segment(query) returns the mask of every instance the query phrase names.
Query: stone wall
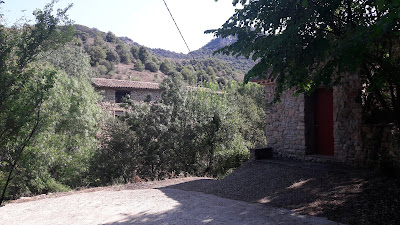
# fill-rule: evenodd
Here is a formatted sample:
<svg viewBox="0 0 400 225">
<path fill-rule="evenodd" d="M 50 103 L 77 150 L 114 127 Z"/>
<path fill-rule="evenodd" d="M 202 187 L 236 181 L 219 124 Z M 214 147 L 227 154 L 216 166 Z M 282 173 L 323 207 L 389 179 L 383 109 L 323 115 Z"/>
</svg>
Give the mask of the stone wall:
<svg viewBox="0 0 400 225">
<path fill-rule="evenodd" d="M 362 146 L 361 128 L 362 122 L 361 86 L 361 82 L 357 75 L 352 76 L 347 76 L 343 78 L 340 85 L 336 86 L 333 90 L 333 103 L 334 137 L 334 157 L 336 161 L 358 167 L 362 167 L 365 161 L 366 153 Z"/>
<path fill-rule="evenodd" d="M 102 102 L 106 102 L 115 103 L 115 90 L 109 89 L 103 89 L 98 91 L 100 92 L 100 93 L 103 97 Z"/>
<path fill-rule="evenodd" d="M 265 93 L 267 104 L 268 104 L 266 114 L 266 133 L 268 146 L 273 148 L 275 154 L 292 157 L 301 157 L 306 154 L 305 127 L 305 103 L 303 94 L 297 97 L 293 96 L 293 91 L 284 92 L 281 97 L 282 101 L 271 105 L 270 103 L 273 101 L 275 92 L 275 83 L 265 84 Z"/>
<path fill-rule="evenodd" d="M 301 95 L 295 98 L 293 90 L 284 92 L 281 97 L 281 102 L 271 105 L 267 108 L 266 119 L 267 123 L 266 130 L 268 145 L 274 149 L 274 153 L 282 156 L 306 160 L 314 161 L 342 163 L 358 167 L 365 166 L 366 152 L 362 145 L 361 127 L 362 123 L 362 107 L 360 99 L 361 89 L 356 87 L 361 87 L 361 83 L 357 76 L 350 76 L 343 79 L 340 85 L 333 89 L 333 113 L 334 157 L 315 155 L 314 108 L 314 97 Z M 275 83 L 270 83 L 265 85 L 265 92 L 267 104 L 271 103 L 274 97 L 275 91 Z"/>
<path fill-rule="evenodd" d="M 130 98 L 136 101 L 141 102 L 145 101 L 148 95 L 152 96 L 151 97 L 151 101 L 157 101 L 161 100 L 161 90 L 138 89 L 129 90 L 123 89 L 114 89 L 104 88 L 104 89 L 97 90 L 101 93 L 100 94 L 104 96 L 103 100 L 101 101 L 106 102 L 115 103 L 115 92 L 116 90 L 129 91 L 130 93 Z"/>
<path fill-rule="evenodd" d="M 120 107 L 120 103 L 115 103 L 115 92 L 118 90 L 125 91 L 129 91 L 130 93 L 130 98 L 138 102 L 144 102 L 147 98 L 148 95 L 151 96 L 151 101 L 157 101 L 161 100 L 161 90 L 139 89 L 128 90 L 126 89 L 119 89 L 103 88 L 97 90 L 103 97 L 102 101 L 100 105 L 104 111 L 109 112 L 111 115 L 116 116 L 122 115 L 126 110 L 125 108 Z"/>
<path fill-rule="evenodd" d="M 265 84 L 265 92 L 266 100 L 268 105 L 266 113 L 266 131 L 268 146 L 273 148 L 273 151 L 276 156 L 286 157 L 319 162 L 324 162 L 345 164 L 354 167 L 384 167 L 393 168 L 396 173 L 400 174 L 400 130 L 393 125 L 374 125 L 362 123 L 361 82 L 358 76 L 347 76 L 341 80 L 340 84 L 333 89 L 333 118 L 334 152 L 334 156 L 325 156 L 315 155 L 315 151 L 313 145 L 314 127 L 313 96 L 308 97 L 303 95 L 296 97 L 293 95 L 293 91 L 284 92 L 281 97 L 281 102 L 270 104 L 273 101 L 276 87 L 274 83 Z"/>
</svg>

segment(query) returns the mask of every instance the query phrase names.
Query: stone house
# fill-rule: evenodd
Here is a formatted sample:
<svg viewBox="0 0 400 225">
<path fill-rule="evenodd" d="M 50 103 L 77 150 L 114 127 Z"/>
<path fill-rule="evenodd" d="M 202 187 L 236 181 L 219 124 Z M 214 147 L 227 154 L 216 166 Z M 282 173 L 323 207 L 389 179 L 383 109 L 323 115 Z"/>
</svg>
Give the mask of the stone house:
<svg viewBox="0 0 400 225">
<path fill-rule="evenodd" d="M 386 127 L 381 129 L 374 125 L 363 124 L 362 115 L 361 90 L 362 84 L 358 76 L 350 76 L 343 79 L 341 84 L 330 90 L 320 87 L 311 96 L 302 95 L 295 97 L 293 91 L 287 91 L 282 94 L 281 102 L 271 104 L 274 98 L 276 83 L 272 80 L 266 80 L 258 79 L 253 81 L 265 86 L 265 96 L 268 105 L 266 115 L 266 130 L 268 147 L 272 147 L 274 154 L 279 156 L 319 162 L 330 162 L 344 164 L 356 167 L 374 166 L 382 155 L 390 155 L 396 165 L 400 165 L 400 153 L 394 143 L 393 129 Z"/>
<path fill-rule="evenodd" d="M 120 104 L 124 97 L 128 97 L 133 100 L 141 102 L 157 101 L 161 99 L 161 91 L 158 83 L 143 82 L 124 80 L 111 79 L 99 78 L 92 78 L 92 84 L 98 92 L 100 92 L 103 98 L 100 104 L 104 110 L 108 111 L 117 116 L 122 114 L 126 110 L 120 106 L 119 102 Z"/>
</svg>

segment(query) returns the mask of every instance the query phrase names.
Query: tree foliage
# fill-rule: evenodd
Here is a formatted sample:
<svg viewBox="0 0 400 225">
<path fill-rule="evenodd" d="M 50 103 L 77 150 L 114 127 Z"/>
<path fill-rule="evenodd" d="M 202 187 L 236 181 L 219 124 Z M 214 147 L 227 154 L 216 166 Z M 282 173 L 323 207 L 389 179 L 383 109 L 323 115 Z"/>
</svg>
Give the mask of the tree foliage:
<svg viewBox="0 0 400 225">
<path fill-rule="evenodd" d="M 68 26 L 69 21 L 65 14 L 68 9 L 58 10 L 57 16 L 52 15 L 54 1 L 41 10 L 35 10 L 36 23 L 32 25 L 25 24 L 21 27 L 14 27 L 8 28 L 0 23 L 0 80 L 0 178 L 5 182 L 0 182 L 2 185 L 2 192 L 0 203 L 4 200 L 8 186 L 13 178 L 13 173 L 21 159 L 24 153 L 25 148 L 29 145 L 38 130 L 42 120 L 42 110 L 44 101 L 48 98 L 48 94 L 54 84 L 57 72 L 54 68 L 36 62 L 39 54 L 42 52 L 59 47 L 68 41 L 72 40 L 72 27 Z M 58 24 L 65 24 L 66 26 L 59 27 Z"/>
<path fill-rule="evenodd" d="M 99 97 L 95 92 L 90 82 L 92 75 L 90 64 L 90 58 L 82 48 L 73 45 L 71 41 L 73 37 L 73 29 L 65 13 L 69 9 L 59 10 L 56 16 L 52 15 L 54 1 L 41 10 L 35 11 L 36 21 L 34 25 L 25 24 L 18 26 L 7 28 L 1 25 L 0 34 L 1 55 L 0 60 L 0 93 L 0 184 L 2 191 L 0 202 L 23 195 L 28 195 L 67 190 L 70 188 L 85 184 L 89 161 L 97 146 L 96 137 L 101 110 L 97 104 Z"/>
<path fill-rule="evenodd" d="M 145 69 L 145 65 L 143 64 L 141 60 L 137 60 L 134 66 L 134 68 L 135 70 L 140 72 L 144 70 Z"/>
<path fill-rule="evenodd" d="M 164 73 L 165 74 L 169 74 L 171 72 L 172 68 L 172 67 L 169 61 L 168 60 L 164 60 L 161 64 L 160 67 L 160 71 Z"/>
<path fill-rule="evenodd" d="M 150 71 L 153 72 L 157 72 L 159 69 L 158 65 L 156 63 L 152 62 L 147 62 L 145 65 L 145 69 Z"/>
<path fill-rule="evenodd" d="M 400 2 L 396 0 L 347 0 L 337 1 L 285 0 L 281 1 L 267 0 L 263 1 L 249 0 L 241 0 L 244 9 L 238 9 L 220 29 L 208 31 L 219 37 L 237 36 L 238 41 L 217 51 L 221 53 L 249 57 L 259 62 L 246 74 L 245 81 L 257 76 L 262 77 L 266 76 L 277 80 L 277 99 L 282 91 L 295 87 L 297 93 L 309 93 L 321 85 L 331 87 L 339 84 L 342 78 L 351 74 L 358 74 L 366 88 L 364 99 L 387 113 L 388 117 L 400 123 L 400 80 L 398 72 L 400 68 L 400 34 L 399 30 L 400 12 Z M 234 5 L 240 1 L 234 0 Z"/>
<path fill-rule="evenodd" d="M 139 49 L 139 51 L 138 56 L 140 60 L 144 63 L 148 62 L 150 60 L 151 56 L 146 47 L 142 46 Z"/>
<path fill-rule="evenodd" d="M 131 63 L 131 59 L 132 57 L 130 52 L 127 47 L 123 44 L 117 44 L 116 47 L 116 51 L 118 54 L 120 58 L 120 62 L 125 64 L 129 64 Z"/>
<path fill-rule="evenodd" d="M 209 89 L 200 88 L 194 89 L 187 88 L 182 81 L 177 78 L 168 78 L 161 83 L 162 93 L 162 102 L 149 105 L 138 104 L 131 101 L 127 102 L 128 113 L 121 117 L 119 121 L 111 121 L 102 136 L 101 147 L 96 153 L 93 168 L 97 184 L 108 184 L 114 182 L 127 182 L 136 176 L 146 179 L 160 179 L 180 174 L 223 176 L 231 169 L 235 168 L 248 159 L 248 148 L 265 145 L 264 121 L 265 115 L 263 107 L 264 103 L 262 95 L 263 91 L 262 87 L 254 84 L 245 86 L 234 84 L 223 94 L 218 94 L 212 90 L 216 88 L 211 85 Z M 246 118 L 242 115 L 247 114 L 251 116 Z"/>
<path fill-rule="evenodd" d="M 106 40 L 108 42 L 115 43 L 118 39 L 115 34 L 110 31 L 108 33 L 107 31 Z"/>
<path fill-rule="evenodd" d="M 98 46 L 91 46 L 87 48 L 87 52 L 90 56 L 91 59 L 90 62 L 91 65 L 94 66 L 98 65 L 100 61 L 105 59 L 106 57 L 106 53 L 104 49 L 102 47 Z"/>
</svg>

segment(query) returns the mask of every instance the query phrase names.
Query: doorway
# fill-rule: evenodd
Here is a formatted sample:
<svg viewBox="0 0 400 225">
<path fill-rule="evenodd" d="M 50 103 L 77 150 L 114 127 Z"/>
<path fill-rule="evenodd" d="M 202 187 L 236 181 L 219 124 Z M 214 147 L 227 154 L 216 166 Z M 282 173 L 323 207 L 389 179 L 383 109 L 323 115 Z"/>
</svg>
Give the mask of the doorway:
<svg viewBox="0 0 400 225">
<path fill-rule="evenodd" d="M 334 156 L 334 148 L 333 125 L 333 90 L 329 90 L 324 88 L 318 88 L 315 94 L 314 109 L 314 116 L 315 138 L 315 154 Z"/>
</svg>

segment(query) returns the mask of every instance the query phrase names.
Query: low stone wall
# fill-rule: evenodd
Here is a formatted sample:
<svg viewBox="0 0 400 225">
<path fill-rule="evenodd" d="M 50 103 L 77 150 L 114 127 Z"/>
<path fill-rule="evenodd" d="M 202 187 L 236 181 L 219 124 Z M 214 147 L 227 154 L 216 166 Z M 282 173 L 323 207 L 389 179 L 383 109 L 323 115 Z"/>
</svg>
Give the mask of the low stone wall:
<svg viewBox="0 0 400 225">
<path fill-rule="evenodd" d="M 398 128 L 392 124 L 363 124 L 362 128 L 362 132 L 363 148 L 366 154 L 365 165 L 369 167 L 388 167 L 382 169 L 388 169 L 393 168 L 399 170 L 400 168 L 400 132 Z"/>
</svg>

